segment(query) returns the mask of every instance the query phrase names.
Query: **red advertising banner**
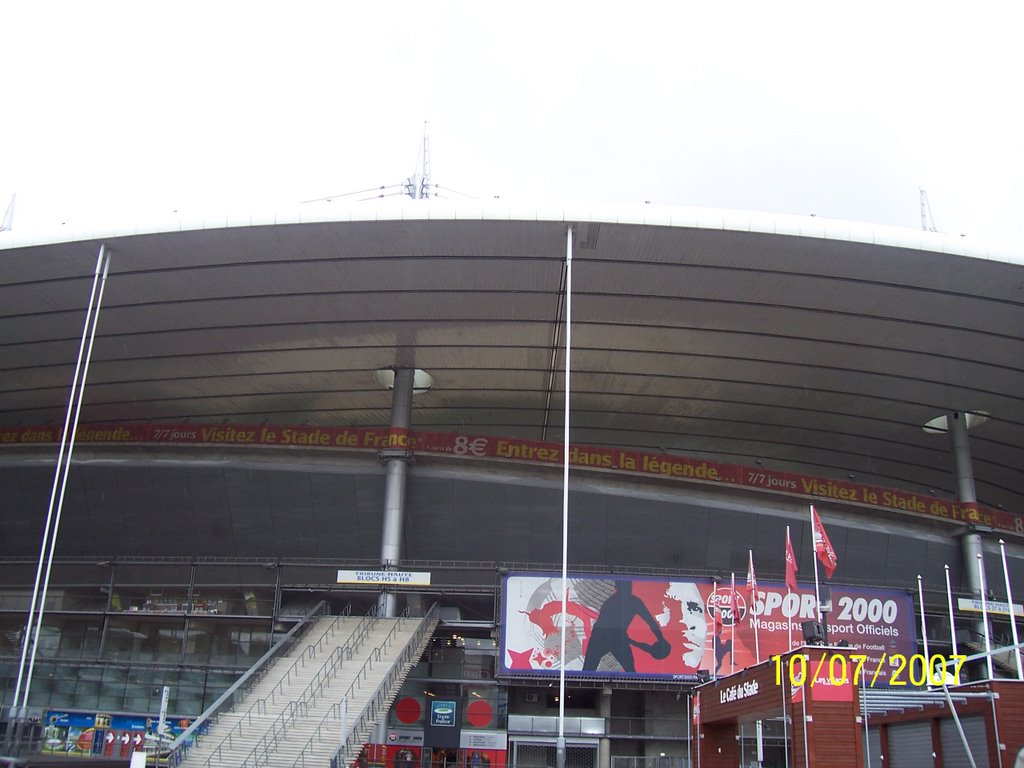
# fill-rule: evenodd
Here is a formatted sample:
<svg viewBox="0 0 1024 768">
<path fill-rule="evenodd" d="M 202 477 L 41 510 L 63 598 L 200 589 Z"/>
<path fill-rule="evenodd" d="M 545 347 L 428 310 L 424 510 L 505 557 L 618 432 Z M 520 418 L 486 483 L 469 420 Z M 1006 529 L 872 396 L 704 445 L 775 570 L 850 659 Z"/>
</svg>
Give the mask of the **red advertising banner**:
<svg viewBox="0 0 1024 768">
<path fill-rule="evenodd" d="M 400 430 L 383 427 L 338 427 L 182 424 L 178 425 L 112 424 L 80 426 L 75 441 L 86 444 L 180 444 L 214 446 L 253 446 L 361 450 L 399 449 L 461 457 L 559 465 L 564 461 L 562 444 L 498 437 Z M 815 499 L 822 499 L 987 526 L 1006 532 L 1024 536 L 1024 517 L 970 503 L 962 503 L 894 489 L 671 455 L 615 448 L 571 445 L 568 462 L 577 467 L 760 490 Z M 60 439 L 60 427 L 0 427 L 0 446 L 57 443 Z"/>
<path fill-rule="evenodd" d="M 570 575 L 565 616 L 561 608 L 562 592 L 560 574 L 518 573 L 504 577 L 501 652 L 501 671 L 508 674 L 558 675 L 562 624 L 566 625 L 566 675 L 696 681 L 701 670 L 713 675 L 727 675 L 803 645 L 802 622 L 818 620 L 813 587 L 789 593 L 783 583 L 759 583 L 752 606 L 741 589 L 736 594 L 738 616 L 732 609 L 731 585 L 703 580 L 692 581 L 600 575 Z M 865 668 L 880 670 L 875 685 L 886 685 L 891 667 L 883 661 L 895 654 L 914 655 L 916 639 L 913 603 L 906 591 L 853 589 L 832 586 L 833 613 L 826 617 L 829 645 L 845 645 L 866 657 Z"/>
</svg>

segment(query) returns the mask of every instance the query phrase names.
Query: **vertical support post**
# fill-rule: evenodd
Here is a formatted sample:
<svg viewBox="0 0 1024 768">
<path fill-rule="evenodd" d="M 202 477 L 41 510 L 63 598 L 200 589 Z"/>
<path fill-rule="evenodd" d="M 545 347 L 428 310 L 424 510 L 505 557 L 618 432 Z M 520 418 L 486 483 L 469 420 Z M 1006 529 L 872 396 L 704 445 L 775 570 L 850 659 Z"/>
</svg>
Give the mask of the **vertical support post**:
<svg viewBox="0 0 1024 768">
<path fill-rule="evenodd" d="M 692 714 L 692 688 L 687 694 L 686 716 L 688 740 L 687 741 L 687 768 L 692 768 L 694 764 L 692 756 L 692 746 L 695 736 L 693 719 Z"/>
<path fill-rule="evenodd" d="M 272 621 L 276 623 L 280 614 L 282 595 L 282 569 L 280 560 L 275 560 L 275 585 L 272 612 Z"/>
<path fill-rule="evenodd" d="M 920 614 L 920 619 L 925 665 L 927 669 L 930 657 L 926 627 L 925 607 L 923 593 L 923 583 L 921 575 L 919 573 L 917 577 Z"/>
<path fill-rule="evenodd" d="M 958 499 L 961 503 L 974 504 L 977 500 L 968 435 L 967 414 L 959 412 L 949 412 L 946 416 L 947 430 L 950 437 Z M 982 586 L 975 563 L 981 555 L 982 547 L 980 535 L 972 529 L 962 537 L 962 553 L 964 569 L 968 588 L 974 597 L 981 596 Z M 988 636 L 987 618 L 980 623 L 976 623 L 975 630 L 979 635 Z"/>
<path fill-rule="evenodd" d="M 864 741 L 865 768 L 872 768 L 871 759 L 869 721 L 869 715 L 866 704 L 866 692 L 864 676 L 862 674 L 858 695 L 861 717 L 863 723 Z"/>
<path fill-rule="evenodd" d="M 557 768 L 565 768 L 566 760 L 566 745 L 564 733 L 565 709 L 565 665 L 568 581 L 567 576 L 569 485 L 570 417 L 570 387 L 572 268 L 573 231 L 571 225 L 566 232 L 566 254 L 565 258 L 566 278 L 565 319 L 564 422 L 563 449 L 562 571 L 561 630 L 560 634 L 559 677 L 559 700 L 558 733 L 556 744 L 556 760 Z"/>
<path fill-rule="evenodd" d="M 985 648 L 988 678 L 990 680 L 994 679 L 987 607 L 987 591 L 985 583 L 983 554 L 979 552 L 977 556 L 977 572 L 981 587 L 980 591 L 982 608 Z"/>
<path fill-rule="evenodd" d="M 1021 664 L 1021 651 L 1019 647 L 1019 640 L 1017 628 L 1017 623 L 1007 562 L 1005 548 L 1005 541 L 1001 538 L 999 542 L 1007 596 L 1007 601 L 1009 605 L 1010 622 L 1017 670 L 1018 680 L 1024 681 L 1024 669 Z"/>
<path fill-rule="evenodd" d="M 807 708 L 807 699 L 809 695 L 809 688 L 804 685 L 801 697 L 802 713 L 802 720 L 803 740 L 805 768 L 810 768 L 809 751 L 808 723 Z"/>
<path fill-rule="evenodd" d="M 947 413 L 947 427 L 951 442 L 951 448 L 953 455 L 958 498 L 961 502 L 970 503 L 976 502 L 976 495 L 971 456 L 967 432 L 968 428 L 966 414 L 957 412 Z"/>
<path fill-rule="evenodd" d="M 393 389 L 389 444 L 386 456 L 385 475 L 384 512 L 381 549 L 381 564 L 384 569 L 390 570 L 400 563 L 404 520 L 406 483 L 410 454 L 408 448 L 408 431 L 411 421 L 413 386 L 415 370 L 411 368 L 396 368 Z M 395 617 L 395 596 L 385 589 L 378 604 L 378 615 L 385 617 Z"/>
<path fill-rule="evenodd" d="M 949 570 L 949 564 L 944 565 L 947 593 L 947 597 L 948 611 L 950 623 L 950 636 L 953 656 L 958 655 L 958 650 L 956 637 L 954 611 L 953 606 L 951 584 Z"/>
<path fill-rule="evenodd" d="M 787 712 L 787 703 L 791 706 L 790 695 L 791 687 L 787 681 L 778 687 L 782 696 L 782 716 L 783 736 L 784 758 L 784 768 L 790 768 L 790 743 L 792 735 L 792 719 Z M 780 665 L 783 658 L 781 654 L 779 660 Z M 787 654 L 791 651 L 788 648 Z"/>
<path fill-rule="evenodd" d="M 599 753 L 598 768 L 611 768 L 611 755 L 610 740 L 608 736 L 612 709 L 611 710 L 612 688 L 606 684 L 601 690 L 599 702 L 599 715 L 605 722 L 605 730 L 599 741 Z"/>
<path fill-rule="evenodd" d="M 194 604 L 196 573 L 197 568 L 194 559 L 190 565 L 190 570 L 189 583 L 186 595 L 186 600 L 184 608 L 184 617 L 183 632 L 179 650 L 179 657 L 180 663 L 184 663 L 187 659 L 188 649 L 188 640 L 192 615 Z"/>
</svg>

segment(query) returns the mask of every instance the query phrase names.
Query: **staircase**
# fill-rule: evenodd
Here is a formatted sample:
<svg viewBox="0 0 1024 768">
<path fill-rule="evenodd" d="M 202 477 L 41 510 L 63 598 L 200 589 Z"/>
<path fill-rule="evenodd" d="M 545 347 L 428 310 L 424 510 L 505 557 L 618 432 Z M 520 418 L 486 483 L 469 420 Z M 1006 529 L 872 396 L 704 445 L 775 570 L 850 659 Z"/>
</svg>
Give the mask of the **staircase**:
<svg viewBox="0 0 1024 768">
<path fill-rule="evenodd" d="M 405 618 L 350 617 L 322 618 L 306 635 L 317 640 L 296 648 L 279 660 L 230 712 L 221 712 L 202 740 L 193 746 L 179 764 L 184 768 L 288 768 L 309 759 L 311 765 L 327 766 L 338 751 L 344 727 L 348 736 L 346 743 L 359 739 L 353 759 L 379 719 L 384 716 L 412 666 L 418 661 L 437 623 L 432 611 L 427 619 Z"/>
<path fill-rule="evenodd" d="M 997 678 L 1017 679 L 1018 675 L 1013 650 L 1002 653 L 993 653 L 992 659 L 993 672 Z M 969 655 L 982 654 L 986 652 L 983 644 L 977 642 L 973 640 L 966 642 L 960 641 L 961 648 L 966 648 Z M 984 658 L 978 663 L 985 664 Z"/>
</svg>

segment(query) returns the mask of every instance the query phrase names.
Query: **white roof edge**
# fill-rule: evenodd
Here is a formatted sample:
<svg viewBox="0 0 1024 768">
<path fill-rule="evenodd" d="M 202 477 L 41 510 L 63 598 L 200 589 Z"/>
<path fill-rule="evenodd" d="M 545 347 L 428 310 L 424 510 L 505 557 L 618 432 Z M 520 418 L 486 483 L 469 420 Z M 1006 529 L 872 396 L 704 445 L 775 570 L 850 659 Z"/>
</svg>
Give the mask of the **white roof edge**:
<svg viewBox="0 0 1024 768">
<path fill-rule="evenodd" d="M 291 224 L 388 221 L 504 221 L 604 223 L 722 230 L 804 237 L 898 247 L 1024 265 L 1024 248 L 977 242 L 965 237 L 905 228 L 818 217 L 739 210 L 642 204 L 609 204 L 577 202 L 539 206 L 496 201 L 466 203 L 436 200 L 387 202 L 343 205 L 335 202 L 268 211 L 224 212 L 159 218 L 85 228 L 62 226 L 29 230 L 0 231 L 0 250 L 5 250 L 60 243 L 166 233 Z"/>
</svg>

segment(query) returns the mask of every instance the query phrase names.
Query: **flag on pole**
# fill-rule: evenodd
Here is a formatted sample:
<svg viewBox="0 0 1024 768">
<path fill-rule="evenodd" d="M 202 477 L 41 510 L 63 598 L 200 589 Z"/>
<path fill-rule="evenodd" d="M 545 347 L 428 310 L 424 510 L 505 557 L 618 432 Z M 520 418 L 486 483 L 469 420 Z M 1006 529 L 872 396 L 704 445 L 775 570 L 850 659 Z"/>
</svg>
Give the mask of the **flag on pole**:
<svg viewBox="0 0 1024 768">
<path fill-rule="evenodd" d="M 748 605 L 750 606 L 751 616 L 753 615 L 753 606 L 757 590 L 757 586 L 752 555 L 752 550 L 749 550 L 748 572 L 745 590 Z"/>
<path fill-rule="evenodd" d="M 785 563 L 786 567 L 785 580 L 787 588 L 791 591 L 797 591 L 797 583 L 796 576 L 798 569 L 794 552 L 791 543 L 789 532 L 789 528 L 787 525 L 786 536 Z"/>
<path fill-rule="evenodd" d="M 817 557 L 824 567 L 826 574 L 826 578 L 831 578 L 837 565 L 837 557 L 835 551 L 815 510 L 812 504 L 811 509 L 813 526 L 814 546 Z"/>
</svg>

